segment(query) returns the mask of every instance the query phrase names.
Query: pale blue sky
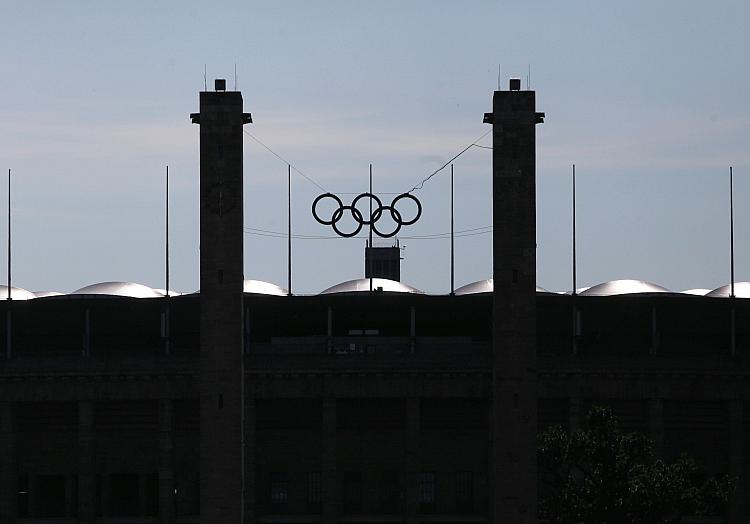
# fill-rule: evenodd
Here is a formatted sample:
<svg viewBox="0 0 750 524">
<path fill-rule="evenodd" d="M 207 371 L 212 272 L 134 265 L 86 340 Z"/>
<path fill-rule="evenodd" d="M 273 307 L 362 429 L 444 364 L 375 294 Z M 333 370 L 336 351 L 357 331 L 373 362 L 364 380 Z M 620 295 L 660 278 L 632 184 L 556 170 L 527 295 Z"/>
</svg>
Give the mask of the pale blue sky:
<svg viewBox="0 0 750 524">
<path fill-rule="evenodd" d="M 745 1 L 518 2 L 462 1 L 224 2 L 218 7 L 208 2 L 1 2 L 2 43 L 0 54 L 0 169 L 14 169 L 14 284 L 33 290 L 69 291 L 100 280 L 129 280 L 163 288 L 163 172 L 169 163 L 172 177 L 172 287 L 190 292 L 198 287 L 198 129 L 187 116 L 196 109 L 206 63 L 209 78 L 226 77 L 231 88 L 235 62 L 246 107 L 256 122 L 247 129 L 332 192 L 366 190 L 368 163 L 373 162 L 376 191 L 405 191 L 489 128 L 482 124 L 501 63 L 504 76 L 525 76 L 530 63 L 539 110 L 547 113 L 546 123 L 538 128 L 538 284 L 553 291 L 570 289 L 570 163 L 577 163 L 579 186 L 579 285 L 617 278 L 642 278 L 676 289 L 723 286 L 728 279 L 728 165 L 735 165 L 737 280 L 750 280 L 750 74 L 748 64 L 750 5 Z M 286 166 L 250 140 L 245 141 L 246 226 L 273 231 L 286 230 Z M 311 293 L 363 273 L 363 240 L 295 240 L 294 292 Z M 462 230 L 490 225 L 491 152 L 474 148 L 456 162 L 456 229 Z M 449 292 L 449 240 L 404 239 L 403 280 L 430 293 Z M 286 285 L 286 241 L 246 234 L 246 276 Z M 449 231 L 447 170 L 418 192 L 425 210 L 420 223 L 404 231 L 404 237 Z M 456 285 L 491 276 L 490 234 L 456 239 Z M 319 190 L 297 175 L 293 182 L 295 231 L 302 234 L 331 234 L 312 220 L 309 207 Z M 0 190 L 4 242 L 6 189 Z"/>
</svg>

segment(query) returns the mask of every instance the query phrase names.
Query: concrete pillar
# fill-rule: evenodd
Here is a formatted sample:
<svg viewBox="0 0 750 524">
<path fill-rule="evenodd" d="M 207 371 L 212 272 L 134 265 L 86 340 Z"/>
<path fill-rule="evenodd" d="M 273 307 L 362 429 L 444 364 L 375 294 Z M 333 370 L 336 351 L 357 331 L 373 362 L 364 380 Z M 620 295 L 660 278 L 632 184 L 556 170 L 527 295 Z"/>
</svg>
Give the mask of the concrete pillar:
<svg viewBox="0 0 750 524">
<path fill-rule="evenodd" d="M 139 502 L 139 516 L 146 516 L 147 512 L 148 486 L 148 474 L 143 472 L 138 475 Z"/>
<path fill-rule="evenodd" d="M 78 521 L 89 523 L 94 522 L 96 514 L 96 480 L 94 472 L 94 436 L 93 403 L 89 401 L 78 401 Z"/>
<path fill-rule="evenodd" d="M 109 473 L 103 473 L 100 475 L 101 481 L 101 515 L 104 517 L 111 516 L 112 512 L 111 505 L 111 477 Z"/>
<path fill-rule="evenodd" d="M 544 114 L 535 112 L 535 91 L 520 91 L 520 80 L 511 80 L 511 90 L 494 92 L 492 113 L 485 114 L 484 121 L 493 125 L 493 169 L 492 173 L 493 215 L 493 366 L 492 385 L 494 410 L 492 419 L 493 437 L 492 483 L 490 523 L 537 523 L 537 487 L 536 446 L 537 424 L 536 317 L 536 237 L 535 126 L 543 121 Z"/>
<path fill-rule="evenodd" d="M 419 505 L 419 486 L 420 462 L 419 458 L 420 444 L 420 399 L 409 397 L 406 402 L 406 439 L 405 488 L 406 518 L 407 524 L 416 524 L 418 521 Z"/>
<path fill-rule="evenodd" d="M 569 418 L 568 429 L 571 434 L 581 428 L 582 422 L 586 415 L 581 413 L 582 408 L 581 404 L 582 404 L 581 398 L 576 396 L 577 397 L 569 397 Z"/>
<path fill-rule="evenodd" d="M 339 510 L 339 493 L 337 465 L 337 422 L 336 399 L 326 397 L 323 401 L 322 416 L 322 435 L 323 445 L 322 468 L 322 502 L 323 524 L 335 524 L 338 518 Z"/>
<path fill-rule="evenodd" d="M 664 455 L 664 408 L 662 399 L 651 399 L 649 402 L 649 432 L 651 440 L 654 442 L 654 451 L 657 457 L 662 458 Z"/>
<path fill-rule="evenodd" d="M 30 473 L 28 476 L 28 517 L 34 517 L 39 516 L 38 503 L 38 482 L 37 475 Z"/>
<path fill-rule="evenodd" d="M 729 475 L 737 480 L 734 494 L 730 502 L 730 522 L 745 522 L 745 505 L 744 501 L 745 491 L 745 466 L 744 447 L 745 443 L 744 426 L 744 404 L 742 400 L 735 399 L 729 402 L 729 430 L 730 434 L 729 455 Z"/>
<path fill-rule="evenodd" d="M 159 520 L 162 524 L 171 524 L 175 518 L 175 503 L 174 440 L 174 403 L 172 399 L 160 399 L 158 410 L 158 422 L 159 440 L 158 444 L 159 454 L 158 474 Z"/>
<path fill-rule="evenodd" d="M 243 113 L 243 100 L 240 91 L 227 92 L 223 81 L 217 80 L 215 92 L 200 92 L 200 113 L 191 115 L 192 122 L 200 125 L 200 415 L 200 503 L 202 524 L 242 524 L 244 517 L 244 453 L 243 432 L 244 428 L 243 289 L 243 249 L 244 233 L 243 210 L 243 125 L 250 122 L 250 115 Z"/>
<path fill-rule="evenodd" d="M 15 421 L 13 403 L 9 402 L 0 402 L 0 522 L 11 522 L 16 518 L 18 493 L 17 484 L 17 474 L 15 458 Z"/>
<path fill-rule="evenodd" d="M 73 517 L 75 512 L 74 487 L 75 479 L 75 475 L 69 474 L 65 476 L 65 515 L 68 517 Z"/>
<path fill-rule="evenodd" d="M 255 399 L 246 399 L 245 406 L 245 471 L 244 475 L 245 483 L 245 524 L 254 524 L 257 518 L 257 514 L 255 506 L 256 494 L 256 461 L 255 457 L 256 435 L 256 403 Z"/>
</svg>

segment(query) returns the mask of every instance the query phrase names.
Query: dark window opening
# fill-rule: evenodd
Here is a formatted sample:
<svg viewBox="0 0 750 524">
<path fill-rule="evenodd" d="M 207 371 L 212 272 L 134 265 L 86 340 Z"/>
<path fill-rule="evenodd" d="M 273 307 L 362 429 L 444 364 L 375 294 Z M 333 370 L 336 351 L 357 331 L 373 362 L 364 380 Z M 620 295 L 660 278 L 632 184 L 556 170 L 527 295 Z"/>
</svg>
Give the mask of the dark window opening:
<svg viewBox="0 0 750 524">
<path fill-rule="evenodd" d="M 361 472 L 346 472 L 344 475 L 344 485 L 342 491 L 344 495 L 344 512 L 350 514 L 361 513 L 363 508 L 362 499 L 362 477 Z"/>
<path fill-rule="evenodd" d="M 322 477 L 320 472 L 308 472 L 307 494 L 308 510 L 311 513 L 318 513 L 321 511 L 322 493 Z"/>
<path fill-rule="evenodd" d="M 18 478 L 18 503 L 17 509 L 19 517 L 29 517 L 29 480 L 27 475 L 23 475 Z"/>
<path fill-rule="evenodd" d="M 419 489 L 419 497 L 420 513 L 433 513 L 435 510 L 435 472 L 425 472 L 420 474 Z"/>
<path fill-rule="evenodd" d="M 288 508 L 289 486 L 288 472 L 272 472 L 270 475 L 270 497 L 272 513 L 282 513 L 286 512 Z"/>
<path fill-rule="evenodd" d="M 380 491 L 380 508 L 382 513 L 401 513 L 403 495 L 399 471 L 384 471 L 381 476 Z"/>
<path fill-rule="evenodd" d="M 66 512 L 65 505 L 65 479 L 64 475 L 39 475 L 35 480 L 35 485 L 31 488 L 36 490 L 35 501 L 34 516 L 45 517 L 64 517 Z"/>
<path fill-rule="evenodd" d="M 138 516 L 140 512 L 139 483 L 138 475 L 134 474 L 112 474 L 109 480 L 109 515 L 114 516 Z"/>
<path fill-rule="evenodd" d="M 472 472 L 465 471 L 456 473 L 456 508 L 457 512 L 466 513 L 470 513 L 474 511 L 474 506 L 473 501 L 474 497 L 473 486 L 473 477 Z"/>
</svg>

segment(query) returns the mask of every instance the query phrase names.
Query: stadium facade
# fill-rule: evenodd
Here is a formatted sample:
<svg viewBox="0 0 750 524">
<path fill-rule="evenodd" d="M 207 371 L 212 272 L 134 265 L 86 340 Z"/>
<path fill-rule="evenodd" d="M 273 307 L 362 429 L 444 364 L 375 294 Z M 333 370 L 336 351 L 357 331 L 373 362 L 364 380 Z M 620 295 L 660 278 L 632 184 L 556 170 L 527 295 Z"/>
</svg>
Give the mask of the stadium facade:
<svg viewBox="0 0 750 524">
<path fill-rule="evenodd" d="M 575 430 L 592 404 L 610 405 L 625 428 L 650 434 L 660 455 L 671 458 L 688 451 L 711 473 L 729 473 L 739 480 L 729 513 L 715 521 L 745 522 L 750 489 L 746 432 L 750 426 L 750 300 L 741 297 L 750 284 L 737 284 L 732 298 L 725 287 L 707 294 L 677 293 L 640 281 L 613 281 L 573 295 L 550 293 L 536 287 L 535 128 L 544 118 L 535 108 L 534 93 L 511 83 L 511 90 L 495 92 L 493 110 L 483 118 L 493 126 L 493 279 L 470 284 L 451 295 L 429 295 L 396 280 L 376 278 L 345 282 L 314 296 L 293 296 L 275 285 L 242 279 L 242 126 L 250 122 L 239 92 L 203 92 L 193 121 L 201 126 L 201 293 L 173 296 L 133 283 L 100 283 L 66 295 L 33 294 L 17 288 L 0 306 L 0 339 L 6 347 L 0 365 L 0 522 L 405 523 L 537 523 L 536 433 L 552 423 Z"/>
</svg>

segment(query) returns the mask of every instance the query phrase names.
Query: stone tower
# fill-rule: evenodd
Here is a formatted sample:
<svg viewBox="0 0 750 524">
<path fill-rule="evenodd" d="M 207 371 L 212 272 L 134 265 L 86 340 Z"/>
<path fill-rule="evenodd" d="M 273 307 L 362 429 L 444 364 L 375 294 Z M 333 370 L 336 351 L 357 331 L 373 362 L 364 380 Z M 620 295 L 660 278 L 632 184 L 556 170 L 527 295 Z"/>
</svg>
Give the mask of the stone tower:
<svg viewBox="0 0 750 524">
<path fill-rule="evenodd" d="M 191 114 L 192 122 L 200 125 L 200 510 L 202 524 L 242 524 L 244 516 L 243 433 L 244 421 L 243 306 L 243 125 L 252 121 L 250 115 L 244 112 L 241 92 L 225 92 L 225 80 L 216 80 L 215 92 L 200 92 L 200 113 Z"/>
<path fill-rule="evenodd" d="M 498 524 L 537 523 L 537 472 L 536 461 L 537 401 L 536 338 L 536 293 L 535 125 L 543 122 L 544 114 L 535 112 L 535 91 L 520 91 L 520 79 L 510 79 L 510 91 L 495 91 L 493 99 L 493 112 L 485 114 L 484 121 L 493 125 L 493 276 L 494 280 L 493 311 L 493 346 L 492 459 L 490 509 L 491 522 Z"/>
</svg>

